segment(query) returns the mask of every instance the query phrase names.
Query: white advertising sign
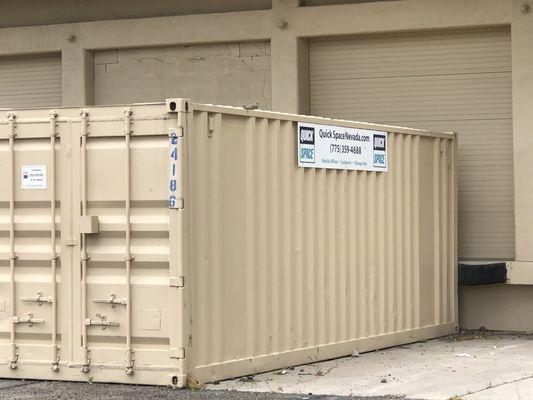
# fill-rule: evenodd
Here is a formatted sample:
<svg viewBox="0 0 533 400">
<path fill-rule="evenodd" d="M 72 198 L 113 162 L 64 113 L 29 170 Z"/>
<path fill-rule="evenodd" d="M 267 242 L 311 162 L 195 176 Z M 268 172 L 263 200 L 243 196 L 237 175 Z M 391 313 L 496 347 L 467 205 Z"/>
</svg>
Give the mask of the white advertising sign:
<svg viewBox="0 0 533 400">
<path fill-rule="evenodd" d="M 298 166 L 303 167 L 375 171 L 387 171 L 387 132 L 355 128 L 305 123 L 299 122 L 298 127 Z"/>
<path fill-rule="evenodd" d="M 46 165 L 21 165 L 21 189 L 47 189 L 47 169 Z"/>
</svg>

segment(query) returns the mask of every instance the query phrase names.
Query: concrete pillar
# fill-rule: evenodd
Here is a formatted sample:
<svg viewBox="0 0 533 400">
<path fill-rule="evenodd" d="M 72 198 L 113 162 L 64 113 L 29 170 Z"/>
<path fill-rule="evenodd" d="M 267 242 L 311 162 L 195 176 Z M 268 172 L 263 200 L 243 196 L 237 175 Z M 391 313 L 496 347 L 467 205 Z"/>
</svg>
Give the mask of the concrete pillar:
<svg viewBox="0 0 533 400">
<path fill-rule="evenodd" d="M 512 74 L 513 88 L 513 130 L 515 193 L 515 223 L 516 261 L 533 262 L 533 127 L 533 9 L 525 13 L 519 9 L 526 3 L 522 1 L 515 1 L 515 13 L 511 27 L 512 43 L 512 62 L 513 70 Z"/>
<path fill-rule="evenodd" d="M 94 103 L 93 82 L 93 59 L 92 52 L 86 50 L 80 46 L 76 46 L 75 42 L 65 46 L 62 50 L 62 92 L 63 106 L 79 106 L 90 105 Z"/>
<path fill-rule="evenodd" d="M 272 88 L 272 108 L 276 111 L 295 113 L 308 113 L 308 84 L 309 78 L 308 71 L 307 40 L 299 38 L 291 28 L 291 20 L 300 2 L 299 0 L 273 0 L 273 14 L 271 44 L 271 66 Z"/>
</svg>

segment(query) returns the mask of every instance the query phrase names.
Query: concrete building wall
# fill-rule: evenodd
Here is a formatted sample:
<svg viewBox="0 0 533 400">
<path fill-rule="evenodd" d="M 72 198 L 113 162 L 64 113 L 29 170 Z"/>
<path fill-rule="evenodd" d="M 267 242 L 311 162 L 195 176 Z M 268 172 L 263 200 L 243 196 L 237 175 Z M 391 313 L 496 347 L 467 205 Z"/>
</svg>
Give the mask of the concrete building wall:
<svg viewBox="0 0 533 400">
<path fill-rule="evenodd" d="M 121 63 L 118 58 L 121 53 L 124 57 L 139 52 L 131 48 L 158 48 L 163 49 L 221 43 L 270 42 L 271 109 L 292 112 L 309 112 L 309 59 L 308 44 L 310 38 L 407 32 L 420 32 L 498 27 L 510 27 L 512 54 L 513 169 L 514 179 L 515 256 L 512 263 L 523 272 L 516 276 L 533 277 L 533 159 L 533 68 L 533 51 L 533 12 L 524 7 L 525 0 L 406 0 L 327 5 L 323 1 L 273 0 L 264 6 L 215 10 L 208 7 L 193 13 L 172 11 L 157 17 L 150 13 L 128 14 L 139 2 L 132 2 L 131 9 L 115 16 L 107 14 L 84 18 L 85 22 L 75 22 L 80 9 L 50 7 L 36 8 L 28 22 L 28 3 L 12 3 L 8 19 L 21 14 L 25 19 L 13 24 L 38 25 L 14 27 L 0 29 L 0 56 L 61 53 L 62 105 L 80 105 L 128 98 L 142 94 L 132 82 L 138 74 L 130 71 L 150 71 L 152 83 L 158 70 L 172 74 L 172 82 L 179 78 L 173 66 L 193 64 L 179 55 L 166 65 L 156 67 L 156 62 L 146 61 L 127 66 L 128 62 Z M 480 318 L 489 319 L 491 305 L 498 304 L 499 313 L 520 313 L 516 299 L 532 298 L 519 304 L 533 305 L 533 286 L 506 285 L 503 289 L 496 287 L 463 289 L 462 304 L 464 326 L 484 325 L 504 329 L 523 329 L 525 324 L 533 329 L 533 319 L 503 318 L 498 326 L 484 323 Z M 222 64 L 235 74 L 237 61 L 228 59 L 207 60 L 193 65 L 216 69 Z M 241 103 L 243 98 L 223 87 L 211 101 L 219 103 Z M 167 88 L 152 89 L 146 85 L 144 94 L 155 97 Z M 205 95 L 205 88 L 196 88 L 198 84 L 189 84 L 188 89 L 201 96 Z M 125 71 L 129 86 L 124 89 L 120 84 L 120 70 Z M 116 62 L 102 62 L 102 58 L 113 54 L 107 50 L 116 50 Z M 248 93 L 251 103 L 261 91 L 257 85 Z M 221 1 L 206 0 L 202 2 L 220 5 Z M 113 88 L 114 93 L 105 86 L 105 79 Z M 468 296 L 467 292 L 476 292 L 479 296 Z M 53 20 L 59 12 L 63 17 Z M 106 3 L 102 7 L 113 8 Z"/>
<path fill-rule="evenodd" d="M 460 286 L 459 291 L 459 324 L 461 328 L 468 329 L 476 329 L 482 327 L 495 330 L 533 331 L 533 318 L 531 315 L 531 307 L 533 303 L 533 288 L 529 285 L 517 285 L 499 284 L 497 285 L 465 286 Z"/>
<path fill-rule="evenodd" d="M 152 48 L 118 49 L 98 51 L 94 52 L 94 88 L 95 104 L 111 104 L 158 101 L 170 97 L 187 97 L 199 102 L 240 106 L 257 103 L 260 109 L 271 109 L 270 50 L 270 44 L 263 41 L 205 45 L 158 47 Z"/>
<path fill-rule="evenodd" d="M 206 14 L 253 10 L 270 9 L 272 4 L 271 0 L 174 0 L 89 0 L 55 0 L 51 1 L 33 0 L 25 0 L 23 5 L 17 0 L 3 0 L 2 5 L 7 12 L 0 14 L 0 28 L 18 26 L 30 26 L 90 21 L 124 19 L 179 15 Z"/>
</svg>

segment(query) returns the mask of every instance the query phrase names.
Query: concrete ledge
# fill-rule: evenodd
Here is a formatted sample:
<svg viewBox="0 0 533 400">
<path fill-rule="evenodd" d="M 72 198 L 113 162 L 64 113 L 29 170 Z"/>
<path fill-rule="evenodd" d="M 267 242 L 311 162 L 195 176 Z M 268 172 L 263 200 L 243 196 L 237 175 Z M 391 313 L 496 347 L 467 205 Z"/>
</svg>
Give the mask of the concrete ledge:
<svg viewBox="0 0 533 400">
<path fill-rule="evenodd" d="M 463 329 L 476 329 L 482 327 L 493 330 L 514 331 L 533 331 L 533 319 L 531 316 L 531 306 L 533 303 L 533 287 L 528 285 L 506 284 L 499 284 L 495 285 L 467 286 L 459 286 L 459 311 L 460 327 Z"/>
<path fill-rule="evenodd" d="M 507 265 L 507 283 L 511 284 L 522 285 L 533 285 L 533 262 L 509 262 Z"/>
</svg>

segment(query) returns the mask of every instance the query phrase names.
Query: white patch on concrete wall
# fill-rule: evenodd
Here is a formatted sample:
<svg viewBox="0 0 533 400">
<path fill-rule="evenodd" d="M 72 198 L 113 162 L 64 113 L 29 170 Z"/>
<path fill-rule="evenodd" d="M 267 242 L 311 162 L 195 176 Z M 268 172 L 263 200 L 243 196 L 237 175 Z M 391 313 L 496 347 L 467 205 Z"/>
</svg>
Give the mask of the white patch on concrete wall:
<svg viewBox="0 0 533 400">
<path fill-rule="evenodd" d="M 94 55 L 94 87 L 96 104 L 108 104 L 161 101 L 169 97 L 186 97 L 198 102 L 240 106 L 257 103 L 261 109 L 271 109 L 270 45 L 267 41 L 208 45 L 202 45 L 97 51 Z"/>
</svg>

